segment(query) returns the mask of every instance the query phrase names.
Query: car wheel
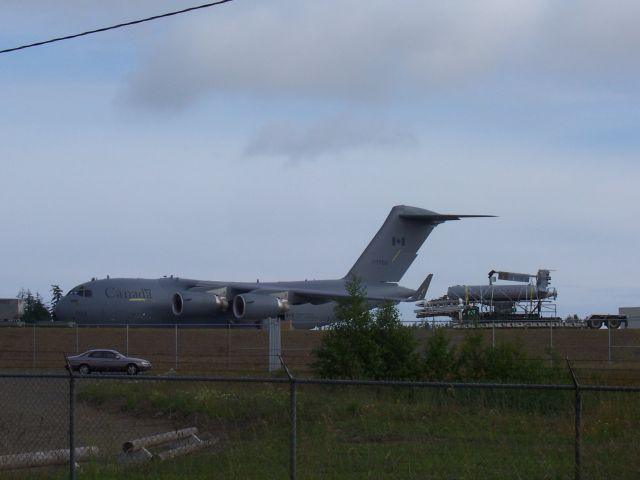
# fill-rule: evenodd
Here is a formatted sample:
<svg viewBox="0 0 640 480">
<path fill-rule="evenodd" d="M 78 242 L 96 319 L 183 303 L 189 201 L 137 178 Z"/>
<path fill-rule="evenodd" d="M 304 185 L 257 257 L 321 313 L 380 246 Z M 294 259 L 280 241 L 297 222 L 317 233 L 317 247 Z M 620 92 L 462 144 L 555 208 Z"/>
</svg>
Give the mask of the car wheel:
<svg viewBox="0 0 640 480">
<path fill-rule="evenodd" d="M 79 373 L 82 375 L 86 375 L 90 374 L 91 371 L 89 366 L 85 364 L 81 364 L 79 368 Z"/>
<path fill-rule="evenodd" d="M 135 375 L 138 373 L 138 369 L 136 365 L 134 364 L 129 364 L 127 367 L 127 374 L 130 375 Z"/>
</svg>

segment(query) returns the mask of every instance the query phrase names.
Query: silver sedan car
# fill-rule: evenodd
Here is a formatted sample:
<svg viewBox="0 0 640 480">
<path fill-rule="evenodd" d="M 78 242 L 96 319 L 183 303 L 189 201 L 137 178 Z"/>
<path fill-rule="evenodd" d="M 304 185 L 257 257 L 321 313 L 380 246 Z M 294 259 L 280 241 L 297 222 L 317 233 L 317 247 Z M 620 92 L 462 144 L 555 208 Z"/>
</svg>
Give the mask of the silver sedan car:
<svg viewBox="0 0 640 480">
<path fill-rule="evenodd" d="M 81 375 L 86 375 L 92 372 L 125 372 L 130 375 L 135 375 L 139 372 L 151 369 L 151 363 L 144 359 L 132 357 L 128 357 L 114 350 L 100 349 L 93 349 L 77 355 L 67 357 L 68 364 L 66 368 L 70 366 L 73 371 L 78 371 Z"/>
</svg>

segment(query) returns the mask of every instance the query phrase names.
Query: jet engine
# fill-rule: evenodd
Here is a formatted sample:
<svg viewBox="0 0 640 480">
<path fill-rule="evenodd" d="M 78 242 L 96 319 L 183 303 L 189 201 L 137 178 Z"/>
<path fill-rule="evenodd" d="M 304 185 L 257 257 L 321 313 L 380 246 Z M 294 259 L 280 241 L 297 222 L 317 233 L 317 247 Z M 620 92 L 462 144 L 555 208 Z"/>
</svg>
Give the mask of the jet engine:
<svg viewBox="0 0 640 480">
<path fill-rule="evenodd" d="M 271 317 L 275 317 L 284 313 L 289 310 L 289 304 L 288 300 L 267 294 L 255 294 L 250 293 L 244 294 L 236 295 L 233 302 L 233 313 L 238 320 L 257 320 Z"/>
<path fill-rule="evenodd" d="M 229 303 L 225 297 L 215 294 L 207 292 L 177 292 L 173 294 L 171 303 L 174 316 L 207 317 L 227 308 Z"/>
</svg>

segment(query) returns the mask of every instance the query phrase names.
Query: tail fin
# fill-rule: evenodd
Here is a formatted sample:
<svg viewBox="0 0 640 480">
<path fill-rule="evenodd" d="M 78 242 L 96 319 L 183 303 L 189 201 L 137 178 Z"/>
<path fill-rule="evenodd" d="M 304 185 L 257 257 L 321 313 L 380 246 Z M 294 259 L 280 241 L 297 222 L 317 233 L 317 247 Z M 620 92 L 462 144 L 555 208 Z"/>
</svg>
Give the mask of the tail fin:
<svg viewBox="0 0 640 480">
<path fill-rule="evenodd" d="M 407 299 L 412 302 L 417 301 L 424 300 L 434 274 L 430 273 L 416 291 L 414 295 Z"/>
<path fill-rule="evenodd" d="M 418 251 L 435 226 L 450 220 L 457 220 L 467 217 L 487 217 L 483 215 L 444 215 L 420 208 L 401 205 L 393 207 L 385 222 L 348 273 L 347 276 L 358 276 L 364 280 L 386 282 L 398 282 L 403 276 L 415 259 Z"/>
</svg>

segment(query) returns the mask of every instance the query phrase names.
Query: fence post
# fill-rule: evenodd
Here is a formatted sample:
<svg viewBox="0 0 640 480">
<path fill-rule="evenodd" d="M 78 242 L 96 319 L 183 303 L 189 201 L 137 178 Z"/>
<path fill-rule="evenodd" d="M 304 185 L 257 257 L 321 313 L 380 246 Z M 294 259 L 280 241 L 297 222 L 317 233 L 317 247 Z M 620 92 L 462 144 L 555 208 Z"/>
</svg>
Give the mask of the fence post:
<svg viewBox="0 0 640 480">
<path fill-rule="evenodd" d="M 495 318 L 492 322 L 492 348 L 495 349 Z"/>
<path fill-rule="evenodd" d="M 549 323 L 550 327 L 550 342 L 549 349 L 550 361 L 550 365 L 553 369 L 553 323 L 551 322 Z"/>
<path fill-rule="evenodd" d="M 76 480 L 75 440 L 75 405 L 76 401 L 75 388 L 75 377 L 69 363 L 66 355 L 64 355 L 67 366 L 69 375 L 69 470 L 69 475 L 71 480 Z"/>
<path fill-rule="evenodd" d="M 610 368 L 611 364 L 611 329 L 609 325 L 609 322 L 607 322 L 608 340 L 608 365 Z"/>
<path fill-rule="evenodd" d="M 297 440 L 297 397 L 296 380 L 290 372 L 283 359 L 280 355 L 280 361 L 290 381 L 290 443 L 289 460 L 290 480 L 296 480 L 297 476 L 297 464 L 296 460 Z"/>
<path fill-rule="evenodd" d="M 177 372 L 178 366 L 178 326 L 176 322 L 175 327 L 175 369 Z"/>
<path fill-rule="evenodd" d="M 575 388 L 575 446 L 574 444 L 575 452 L 575 480 L 581 480 L 581 454 L 582 408 L 582 398 L 580 386 L 572 366 L 568 358 L 567 359 L 567 364 L 569 368 Z"/>
<path fill-rule="evenodd" d="M 36 342 L 36 322 L 34 318 L 33 323 L 33 357 L 32 366 L 34 370 L 36 367 L 36 353 L 37 349 Z"/>
<path fill-rule="evenodd" d="M 281 362 L 278 361 L 279 357 L 281 360 L 281 323 L 279 319 L 275 318 L 268 318 L 263 322 L 267 324 L 268 332 L 268 340 L 269 344 L 268 353 L 268 371 L 271 372 L 278 370 L 281 366 Z"/>
<path fill-rule="evenodd" d="M 129 356 L 129 326 L 130 325 L 126 324 L 126 355 Z"/>
<path fill-rule="evenodd" d="M 229 372 L 231 363 L 230 356 L 230 333 L 231 325 L 229 322 L 227 325 L 227 334 L 226 338 L 227 348 L 226 350 L 227 354 L 227 369 Z"/>
</svg>

